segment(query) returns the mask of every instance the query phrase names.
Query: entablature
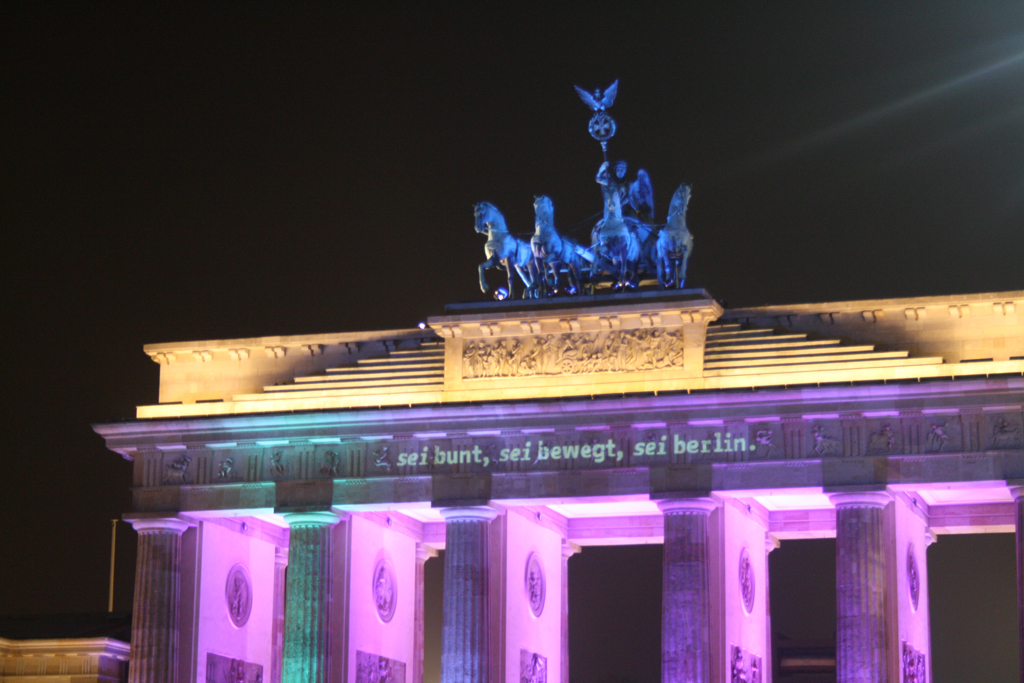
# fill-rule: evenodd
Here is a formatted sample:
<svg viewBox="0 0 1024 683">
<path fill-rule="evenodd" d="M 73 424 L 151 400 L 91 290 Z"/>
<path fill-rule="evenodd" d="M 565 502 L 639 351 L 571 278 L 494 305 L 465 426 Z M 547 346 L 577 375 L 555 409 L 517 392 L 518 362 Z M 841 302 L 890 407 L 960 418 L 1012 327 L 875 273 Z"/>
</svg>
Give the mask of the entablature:
<svg viewBox="0 0 1024 683">
<path fill-rule="evenodd" d="M 573 399 L 163 420 L 141 420 L 95 427 L 110 448 L 134 460 L 134 507 L 136 512 L 199 512 L 215 510 L 276 510 L 331 506 L 438 506 L 504 500 L 522 504 L 638 496 L 650 499 L 700 492 L 934 485 L 1024 479 L 1024 377 L 1004 377 L 976 380 L 587 399 Z M 955 520 L 942 524 L 943 529 L 957 528 Z"/>
</svg>

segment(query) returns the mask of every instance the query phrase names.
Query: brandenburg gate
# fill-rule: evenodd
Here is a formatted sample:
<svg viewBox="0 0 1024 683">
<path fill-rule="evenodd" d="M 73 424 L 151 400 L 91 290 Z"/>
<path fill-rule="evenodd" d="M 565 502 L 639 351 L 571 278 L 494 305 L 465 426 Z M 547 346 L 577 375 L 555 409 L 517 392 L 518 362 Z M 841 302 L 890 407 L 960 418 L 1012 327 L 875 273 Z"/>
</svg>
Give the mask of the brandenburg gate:
<svg viewBox="0 0 1024 683">
<path fill-rule="evenodd" d="M 134 462 L 133 508 L 127 517 L 139 534 L 130 671 L 131 683 L 422 683 L 425 561 L 444 548 L 442 683 L 569 683 L 567 558 L 590 545 L 663 543 L 662 679 L 664 683 L 760 683 L 772 680 L 768 555 L 784 539 L 836 537 L 837 669 L 840 683 L 931 682 L 927 547 L 943 534 L 1016 531 L 1020 580 L 1024 512 L 1024 292 L 725 309 L 706 291 L 686 289 L 453 305 L 420 329 L 154 344 L 144 350 L 160 367 L 159 404 L 139 407 L 135 419 L 95 426 L 111 450 Z"/>
</svg>

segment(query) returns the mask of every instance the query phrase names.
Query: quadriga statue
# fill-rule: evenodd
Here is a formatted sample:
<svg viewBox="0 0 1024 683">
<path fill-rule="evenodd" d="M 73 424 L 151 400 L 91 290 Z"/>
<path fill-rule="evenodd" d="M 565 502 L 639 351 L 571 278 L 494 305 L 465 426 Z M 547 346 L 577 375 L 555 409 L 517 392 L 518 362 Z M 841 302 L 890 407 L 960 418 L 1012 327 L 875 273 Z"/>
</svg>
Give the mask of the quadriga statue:
<svg viewBox="0 0 1024 683">
<path fill-rule="evenodd" d="M 673 288 L 682 289 L 684 285 L 687 263 L 693 247 L 693 238 L 686 225 L 686 213 L 691 193 L 691 187 L 684 183 L 676 191 L 671 199 L 666 227 L 659 232 L 656 245 L 657 257 L 657 272 L 659 285 L 663 288 Z"/>
<path fill-rule="evenodd" d="M 486 234 L 488 239 L 485 245 L 485 255 L 487 260 L 479 265 L 479 278 L 481 290 L 486 293 L 490 290 L 485 278 L 485 271 L 490 268 L 505 268 L 508 278 L 507 298 L 515 298 L 514 273 L 518 275 L 524 286 L 523 298 L 535 297 L 536 268 L 530 243 L 511 234 L 507 228 L 504 217 L 495 206 L 487 202 L 481 202 L 474 206 L 475 228 L 476 232 Z M 498 298 L 506 298 L 498 294 Z"/>
</svg>

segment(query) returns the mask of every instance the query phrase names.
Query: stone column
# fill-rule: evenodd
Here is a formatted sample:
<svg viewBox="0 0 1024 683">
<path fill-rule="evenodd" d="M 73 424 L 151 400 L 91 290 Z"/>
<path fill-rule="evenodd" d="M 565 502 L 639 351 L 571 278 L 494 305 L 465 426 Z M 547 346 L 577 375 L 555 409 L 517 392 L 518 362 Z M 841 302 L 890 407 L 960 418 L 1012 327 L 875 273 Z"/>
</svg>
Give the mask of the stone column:
<svg viewBox="0 0 1024 683">
<path fill-rule="evenodd" d="M 285 606 L 286 578 L 288 559 L 288 548 L 275 547 L 275 561 L 274 578 L 271 667 L 270 678 L 271 683 L 281 683 L 285 625 Z"/>
<path fill-rule="evenodd" d="M 137 559 L 129 665 L 129 683 L 177 683 L 181 543 L 182 533 L 190 526 L 185 522 L 172 518 L 132 520 L 133 526 L 138 533 Z"/>
<path fill-rule="evenodd" d="M 886 551 L 884 535 L 884 509 L 891 499 L 888 493 L 881 492 L 831 494 L 830 499 L 836 509 L 837 645 L 837 683 L 887 683 L 886 643 Z"/>
<path fill-rule="evenodd" d="M 1015 501 L 1017 577 L 1017 578 L 1020 656 L 1021 682 L 1024 683 L 1024 486 L 1017 486 L 1010 489 Z"/>
<path fill-rule="evenodd" d="M 711 683 L 711 620 L 708 521 L 710 513 L 718 506 L 711 498 L 694 498 L 658 501 L 658 505 L 664 516 L 662 650 L 662 683 Z"/>
<path fill-rule="evenodd" d="M 329 669 L 332 560 L 331 528 L 341 520 L 336 513 L 324 512 L 287 513 L 283 515 L 290 527 L 286 595 L 284 648 L 282 674 L 282 683 L 326 683 Z"/>
<path fill-rule="evenodd" d="M 416 558 L 414 596 L 414 633 L 412 677 L 412 683 L 423 683 L 424 653 L 425 645 L 424 640 L 425 619 L 424 598 L 424 569 L 425 563 L 428 559 L 437 555 L 437 551 L 421 543 L 416 543 Z"/>
<path fill-rule="evenodd" d="M 569 585 L 568 560 L 574 554 L 580 551 L 580 547 L 570 542 L 566 539 L 562 539 L 561 586 L 561 683 L 569 683 L 570 679 L 569 654 Z"/>
<path fill-rule="evenodd" d="M 480 507 L 442 509 L 446 522 L 445 568 L 444 578 L 442 638 L 441 683 L 488 683 L 490 658 L 489 619 L 489 523 L 499 514 L 494 509 Z"/>
</svg>

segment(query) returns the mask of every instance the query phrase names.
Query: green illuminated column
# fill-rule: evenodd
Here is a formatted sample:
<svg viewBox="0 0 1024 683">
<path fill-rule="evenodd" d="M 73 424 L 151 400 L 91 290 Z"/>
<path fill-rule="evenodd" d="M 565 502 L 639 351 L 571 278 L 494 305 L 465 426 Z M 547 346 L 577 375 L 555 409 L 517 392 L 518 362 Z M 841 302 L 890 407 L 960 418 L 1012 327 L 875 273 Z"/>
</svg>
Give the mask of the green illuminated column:
<svg viewBox="0 0 1024 683">
<path fill-rule="evenodd" d="M 326 683 L 328 677 L 330 648 L 331 566 L 331 528 L 341 520 L 337 514 L 326 512 L 287 513 L 283 515 L 290 527 L 285 616 L 285 633 L 282 678 L 283 683 Z"/>
<path fill-rule="evenodd" d="M 177 683 L 180 579 L 181 535 L 190 525 L 176 518 L 132 520 L 132 525 L 139 534 L 129 665 L 129 683 Z"/>
</svg>

